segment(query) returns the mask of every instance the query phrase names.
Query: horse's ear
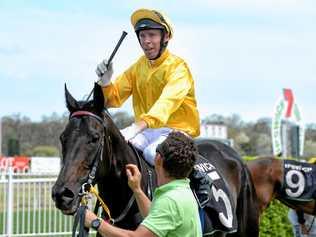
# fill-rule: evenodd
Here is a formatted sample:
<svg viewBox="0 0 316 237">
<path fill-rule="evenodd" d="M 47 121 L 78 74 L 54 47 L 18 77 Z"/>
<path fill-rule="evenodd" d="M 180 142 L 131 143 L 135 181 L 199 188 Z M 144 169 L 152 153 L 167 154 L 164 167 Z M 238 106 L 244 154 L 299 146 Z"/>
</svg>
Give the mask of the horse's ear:
<svg viewBox="0 0 316 237">
<path fill-rule="evenodd" d="M 78 104 L 77 102 L 72 96 L 69 92 L 65 83 L 65 93 L 66 105 L 70 113 L 72 113 L 74 111 L 78 108 Z"/>
<path fill-rule="evenodd" d="M 105 104 L 105 99 L 103 93 L 102 88 L 99 84 L 95 83 L 94 86 L 94 96 L 93 100 L 94 106 L 99 112 L 103 111 Z"/>
</svg>

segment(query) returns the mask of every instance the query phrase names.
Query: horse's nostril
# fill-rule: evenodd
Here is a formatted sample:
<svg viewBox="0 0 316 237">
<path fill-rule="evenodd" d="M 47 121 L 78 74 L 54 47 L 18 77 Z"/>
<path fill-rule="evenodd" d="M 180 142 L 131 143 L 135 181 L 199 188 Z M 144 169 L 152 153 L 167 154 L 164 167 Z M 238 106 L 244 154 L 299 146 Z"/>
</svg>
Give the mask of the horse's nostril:
<svg viewBox="0 0 316 237">
<path fill-rule="evenodd" d="M 74 194 L 70 189 L 66 187 L 64 187 L 57 189 L 58 188 L 53 188 L 52 196 L 53 200 L 58 202 L 62 201 L 66 201 L 68 202 L 74 199 L 75 195 Z"/>
<path fill-rule="evenodd" d="M 63 196 L 69 198 L 73 199 L 74 197 L 74 193 L 69 189 L 67 188 L 66 187 L 62 193 Z"/>
</svg>

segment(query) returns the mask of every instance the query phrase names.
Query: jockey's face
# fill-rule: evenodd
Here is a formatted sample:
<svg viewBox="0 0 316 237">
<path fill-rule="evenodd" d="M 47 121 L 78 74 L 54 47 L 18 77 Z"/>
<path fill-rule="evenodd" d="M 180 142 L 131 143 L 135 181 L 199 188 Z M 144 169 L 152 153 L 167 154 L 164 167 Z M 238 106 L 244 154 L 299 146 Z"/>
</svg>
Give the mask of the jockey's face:
<svg viewBox="0 0 316 237">
<path fill-rule="evenodd" d="M 149 60 L 154 59 L 156 58 L 159 53 L 160 49 L 160 44 L 162 35 L 161 30 L 157 29 L 150 29 L 148 30 L 143 30 L 139 32 L 139 39 L 140 43 L 145 55 Z M 164 40 L 165 41 L 169 40 L 168 39 L 167 35 Z"/>
</svg>

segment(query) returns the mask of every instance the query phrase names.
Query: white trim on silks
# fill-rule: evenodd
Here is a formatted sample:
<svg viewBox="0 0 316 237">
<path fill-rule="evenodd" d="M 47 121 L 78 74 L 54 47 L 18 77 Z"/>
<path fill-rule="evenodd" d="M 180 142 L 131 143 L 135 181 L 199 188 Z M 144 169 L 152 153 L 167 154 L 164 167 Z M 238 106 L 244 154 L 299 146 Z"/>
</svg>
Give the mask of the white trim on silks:
<svg viewBox="0 0 316 237">
<path fill-rule="evenodd" d="M 173 129 L 165 127 L 161 128 L 153 129 L 146 129 L 140 133 L 138 134 L 132 139 L 130 141 L 136 148 L 142 151 L 143 151 L 144 158 L 145 158 L 147 162 L 154 166 L 154 160 L 157 146 L 164 141 L 167 137 L 173 130 Z"/>
</svg>

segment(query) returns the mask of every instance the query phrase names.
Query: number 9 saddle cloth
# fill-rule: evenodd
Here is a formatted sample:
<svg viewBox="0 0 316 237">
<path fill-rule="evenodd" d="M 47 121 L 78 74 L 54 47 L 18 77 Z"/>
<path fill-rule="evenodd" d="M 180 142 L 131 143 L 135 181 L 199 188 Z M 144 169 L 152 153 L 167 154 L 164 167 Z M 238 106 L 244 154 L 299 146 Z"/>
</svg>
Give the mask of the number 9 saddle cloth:
<svg viewBox="0 0 316 237">
<path fill-rule="evenodd" d="M 293 160 L 284 160 L 283 165 L 284 172 L 283 173 L 283 181 L 279 191 L 279 195 L 287 199 L 298 201 L 302 201 L 302 202 L 315 200 L 316 196 L 316 172 L 315 165 L 301 162 Z"/>
</svg>

